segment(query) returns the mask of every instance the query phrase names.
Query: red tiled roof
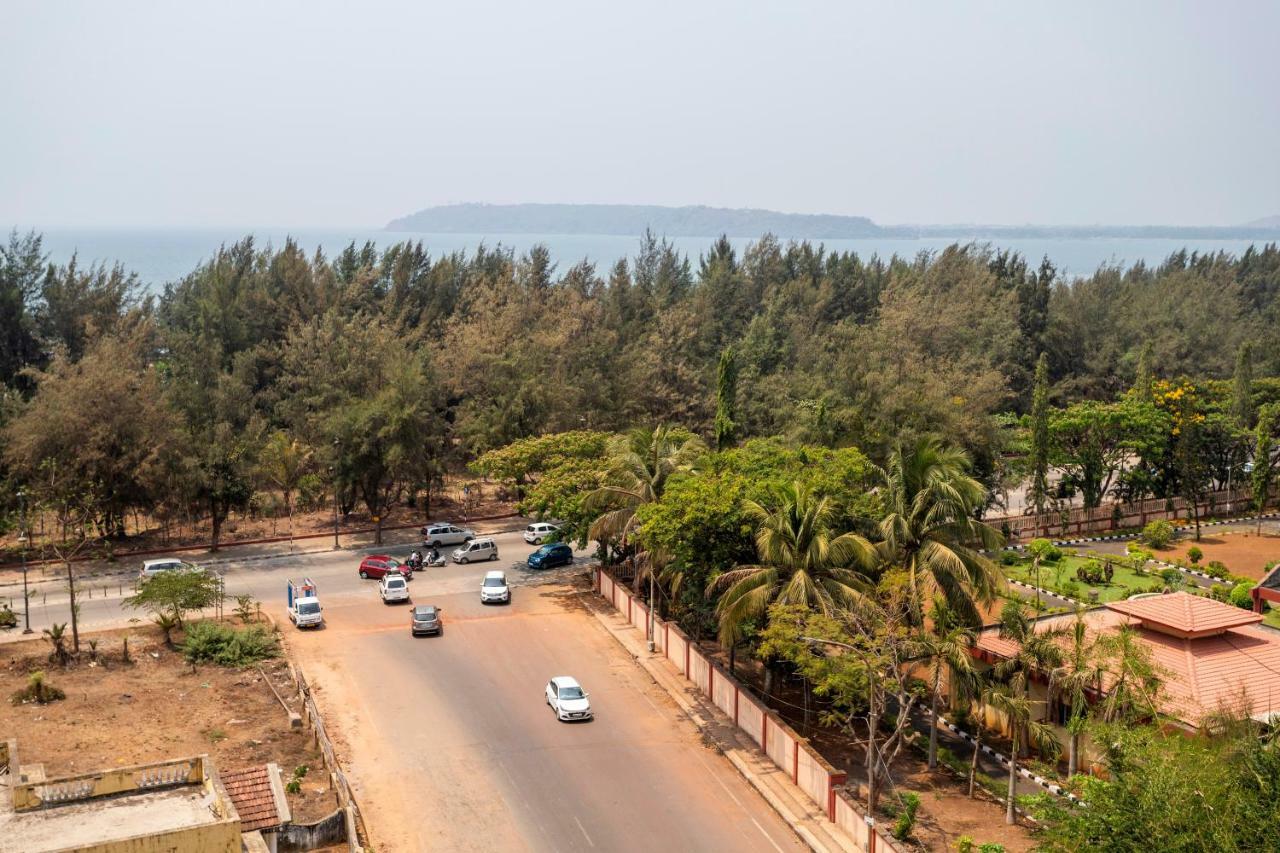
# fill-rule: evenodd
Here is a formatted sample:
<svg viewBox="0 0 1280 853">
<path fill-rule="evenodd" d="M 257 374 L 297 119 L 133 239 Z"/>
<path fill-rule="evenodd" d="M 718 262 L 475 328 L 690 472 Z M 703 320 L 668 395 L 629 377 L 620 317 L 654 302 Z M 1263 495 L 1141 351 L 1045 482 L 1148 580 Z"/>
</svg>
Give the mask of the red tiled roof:
<svg viewBox="0 0 1280 853">
<path fill-rule="evenodd" d="M 1086 613 L 1087 630 L 1091 637 L 1109 633 L 1126 624 L 1134 628 L 1141 643 L 1150 650 L 1152 659 L 1162 673 L 1161 707 L 1164 713 L 1197 727 L 1205 716 L 1225 706 L 1238 708 L 1243 701 L 1249 714 L 1261 719 L 1280 712 L 1280 633 L 1254 624 L 1218 629 L 1210 635 L 1185 636 L 1147 627 L 1145 620 L 1110 605 Z M 976 647 L 998 657 L 1008 657 L 1016 651 L 1016 644 L 1000 637 L 994 628 L 980 633 Z M 1069 629 L 1075 616 L 1067 615 L 1037 621 L 1036 630 Z M 1118 604 L 1138 604 L 1156 599 L 1140 599 Z M 1104 677 L 1104 689 L 1110 689 L 1112 679 Z M 1196 622 L 1199 631 L 1212 622 Z M 1065 646 L 1070 642 L 1068 634 L 1059 641 Z M 1160 598 L 1172 598 L 1186 593 L 1173 593 Z M 1244 616 L 1255 615 L 1235 607 Z"/>
<path fill-rule="evenodd" d="M 269 772 L 266 765 L 219 773 L 220 778 L 240 817 L 242 832 L 278 827 L 282 823 L 272 788 Z"/>
<path fill-rule="evenodd" d="M 1107 603 L 1106 607 L 1139 620 L 1149 629 L 1186 638 L 1206 637 L 1234 628 L 1263 621 L 1262 615 L 1225 603 L 1180 591 L 1173 593 Z"/>
</svg>

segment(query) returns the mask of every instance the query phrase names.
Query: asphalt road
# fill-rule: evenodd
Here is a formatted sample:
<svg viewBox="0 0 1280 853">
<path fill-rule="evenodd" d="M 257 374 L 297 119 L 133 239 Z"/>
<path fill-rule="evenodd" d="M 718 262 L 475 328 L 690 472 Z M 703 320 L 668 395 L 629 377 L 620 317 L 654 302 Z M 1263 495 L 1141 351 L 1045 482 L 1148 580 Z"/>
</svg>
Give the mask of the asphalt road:
<svg viewBox="0 0 1280 853">
<path fill-rule="evenodd" d="M 720 754 L 703 745 L 696 729 L 579 602 L 585 585 L 580 565 L 543 572 L 529 571 L 523 560 L 533 549 L 516 534 L 497 535 L 501 560 L 465 566 L 451 565 L 417 574 L 410 585 L 412 601 L 442 607 L 444 636 L 411 638 L 407 605 L 382 605 L 375 581 L 357 578 L 358 554 L 339 552 L 222 566 L 230 596 L 249 591 L 279 620 L 292 654 L 308 676 L 355 789 L 378 849 L 389 851 L 447 850 L 586 851 L 596 850 L 799 851 L 805 848 L 791 830 Z M 549 677 L 576 676 L 588 691 L 597 717 L 589 723 L 561 724 L 543 702 L 542 691 Z M 285 579 L 306 575 L 317 583 L 327 622 L 322 630 L 296 631 L 284 618 Z M 81 626 L 86 629 L 120 626 L 142 615 L 121 607 L 120 591 L 81 601 Z M 480 605 L 478 591 L 483 573 L 503 567 L 514 590 L 511 605 Z M 68 618 L 66 597 L 55 588 L 32 611 L 33 629 Z"/>
</svg>

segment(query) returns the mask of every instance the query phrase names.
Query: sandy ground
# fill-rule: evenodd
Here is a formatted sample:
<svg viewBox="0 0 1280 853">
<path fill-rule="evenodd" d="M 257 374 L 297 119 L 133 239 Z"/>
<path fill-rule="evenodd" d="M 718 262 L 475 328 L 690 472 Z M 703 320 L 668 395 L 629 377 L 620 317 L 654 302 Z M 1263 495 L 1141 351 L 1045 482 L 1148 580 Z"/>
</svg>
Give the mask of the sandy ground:
<svg viewBox="0 0 1280 853">
<path fill-rule="evenodd" d="M 1275 525 L 1267 525 L 1262 536 L 1257 536 L 1251 531 L 1235 531 L 1223 533 L 1210 532 L 1212 528 L 1206 529 L 1198 544 L 1189 533 L 1166 550 L 1154 552 L 1158 558 L 1170 560 L 1180 557 L 1185 557 L 1189 548 L 1198 545 L 1204 554 L 1200 565 L 1207 565 L 1210 561 L 1217 560 L 1225 564 L 1230 572 L 1256 580 L 1262 579 L 1265 564 L 1280 561 L 1280 536 L 1267 532 L 1266 528 Z"/>
<path fill-rule="evenodd" d="M 581 606 L 578 590 L 564 584 L 565 576 L 514 588 L 512 605 L 487 607 L 478 603 L 478 566 L 475 587 L 461 593 L 433 587 L 430 576 L 413 581 L 414 601 L 442 606 L 446 624 L 443 637 L 410 637 L 407 607 L 381 605 L 371 591 L 328 603 L 326 631 L 289 635 L 290 646 L 313 686 L 378 850 L 561 850 L 800 851 L 801 842 L 721 755 L 707 747 L 671 701 Z M 558 723 L 543 701 L 542 690 L 550 676 L 574 674 L 588 690 L 597 719 L 583 724 Z"/>
<path fill-rule="evenodd" d="M 213 757 L 218 768 L 228 770 L 276 762 L 286 776 L 303 764 L 310 768 L 299 795 L 288 795 L 295 820 L 303 823 L 329 814 L 336 806 L 319 753 L 305 734 L 288 731 L 286 714 L 257 670 L 234 670 L 203 664 L 194 674 L 178 653 L 165 648 L 154 628 L 82 634 L 83 661 L 64 670 L 48 661 L 49 644 L 41 639 L 0 645 L 0 737 L 16 737 L 22 763 L 42 763 L 51 777 L 206 753 Z M 43 668 L 50 683 L 65 690 L 67 699 L 45 705 L 13 705 L 8 697 L 26 685 L 29 672 Z M 286 698 L 289 682 L 282 660 L 263 666 Z M 102 665 L 89 666 L 88 638 L 98 639 Z M 122 636 L 129 634 L 132 665 L 121 664 Z"/>
</svg>

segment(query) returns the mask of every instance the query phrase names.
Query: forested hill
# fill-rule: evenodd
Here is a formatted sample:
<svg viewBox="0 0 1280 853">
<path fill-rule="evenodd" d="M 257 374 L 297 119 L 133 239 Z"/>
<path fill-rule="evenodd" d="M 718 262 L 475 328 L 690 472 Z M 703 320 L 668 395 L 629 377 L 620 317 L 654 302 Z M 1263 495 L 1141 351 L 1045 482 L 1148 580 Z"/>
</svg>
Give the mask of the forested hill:
<svg viewBox="0 0 1280 853">
<path fill-rule="evenodd" d="M 757 237 L 766 233 L 785 238 L 810 239 L 834 239 L 880 236 L 884 230 L 865 217 L 813 214 L 792 214 L 756 209 L 733 209 L 698 206 L 675 207 L 630 205 L 572 204 L 518 204 L 512 205 L 456 204 L 429 208 L 389 222 L 386 230 L 431 233 L 502 233 L 640 235 L 648 231 L 669 236 L 712 237 Z"/>
</svg>

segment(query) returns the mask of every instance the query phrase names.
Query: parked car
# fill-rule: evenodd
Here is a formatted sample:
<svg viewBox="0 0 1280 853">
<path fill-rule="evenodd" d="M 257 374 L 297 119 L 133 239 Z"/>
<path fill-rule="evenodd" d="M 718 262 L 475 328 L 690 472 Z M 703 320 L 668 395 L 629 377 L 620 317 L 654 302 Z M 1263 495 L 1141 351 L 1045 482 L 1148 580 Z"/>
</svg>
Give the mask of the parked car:
<svg viewBox="0 0 1280 853">
<path fill-rule="evenodd" d="M 387 555 L 369 555 L 361 561 L 358 572 L 360 577 L 364 579 L 380 579 L 389 574 L 399 574 L 409 581 L 412 577 L 412 568 Z"/>
<path fill-rule="evenodd" d="M 502 571 L 489 571 L 485 576 L 482 582 L 480 596 L 482 604 L 492 602 L 510 603 L 510 589 L 506 580 L 505 575 Z"/>
<path fill-rule="evenodd" d="M 558 525 L 547 522 L 536 522 L 527 526 L 523 534 L 524 542 L 531 544 L 539 545 L 546 541 L 551 541 L 559 538 L 560 529 Z"/>
<path fill-rule="evenodd" d="M 485 537 L 477 539 L 473 539 L 451 553 L 451 557 L 455 563 L 465 564 L 485 560 L 498 560 L 498 550 L 495 541 L 491 538 Z"/>
<path fill-rule="evenodd" d="M 570 565 L 573 561 L 573 550 L 568 544 L 560 543 L 543 545 L 527 557 L 527 565 L 532 569 L 545 569 L 563 565 Z"/>
<path fill-rule="evenodd" d="M 588 695 L 574 678 L 567 676 L 560 676 L 551 679 L 545 690 L 545 701 L 555 712 L 559 721 L 584 720 L 591 719 L 593 715 L 590 705 Z"/>
<path fill-rule="evenodd" d="M 139 574 L 140 579 L 144 580 L 171 571 L 187 571 L 200 570 L 197 565 L 175 558 L 162 558 L 144 561 Z"/>
<path fill-rule="evenodd" d="M 441 610 L 433 605 L 417 605 L 411 609 L 411 634 L 415 636 L 431 634 L 442 635 L 442 623 Z"/>
<path fill-rule="evenodd" d="M 388 573 L 381 579 L 379 587 L 380 596 L 385 604 L 402 601 L 407 602 L 409 598 L 407 581 L 403 576 L 397 573 Z"/>
<path fill-rule="evenodd" d="M 470 541 L 476 537 L 473 530 L 457 527 L 451 524 L 439 523 L 430 523 L 421 529 L 424 545 L 438 548 L 445 545 L 455 545 Z"/>
</svg>

